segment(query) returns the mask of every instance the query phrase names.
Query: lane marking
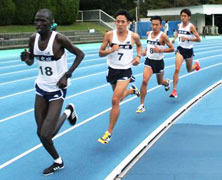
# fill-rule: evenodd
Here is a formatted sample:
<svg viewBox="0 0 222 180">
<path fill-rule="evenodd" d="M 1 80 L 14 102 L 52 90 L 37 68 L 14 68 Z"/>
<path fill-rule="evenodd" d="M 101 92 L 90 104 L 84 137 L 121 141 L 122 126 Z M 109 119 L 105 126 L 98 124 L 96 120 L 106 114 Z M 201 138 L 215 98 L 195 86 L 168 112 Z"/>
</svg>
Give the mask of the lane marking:
<svg viewBox="0 0 222 180">
<path fill-rule="evenodd" d="M 11 97 L 18 95 L 24 94 L 24 93 L 33 91 L 35 90 L 33 87 L 32 89 L 28 89 L 24 91 L 19 92 L 11 94 L 5 96 L 1 96 L 0 99 L 0 100 Z M 83 76 L 76 78 L 71 79 L 71 81 L 77 80 L 90 77 L 93 76 L 95 76 L 99 74 L 105 73 L 108 71 L 103 71 L 101 72 L 92 74 L 84 76 Z M 222 55 L 215 55 L 213 56 L 209 56 L 202 58 L 197 59 L 195 60 L 203 61 L 205 59 L 211 58 L 215 57 L 222 56 Z M 10 84 L 10 82 L 6 82 L 4 83 L 0 83 L 0 87 L 2 85 Z M 20 80 L 17 80 L 15 81 L 12 82 L 15 83 L 19 81 Z M 173 58 L 167 58 L 164 60 L 168 60 Z M 143 63 L 139 64 L 142 65 L 143 65 Z M 166 69 L 168 67 L 167 65 Z"/>
<path fill-rule="evenodd" d="M 193 98 L 180 108 L 174 113 L 165 121 L 150 134 L 132 151 L 129 154 L 121 163 L 115 167 L 111 173 L 105 178 L 105 180 L 109 180 L 114 179 L 112 180 L 122 179 L 133 166 L 151 147 L 174 123 L 179 119 L 179 117 L 189 110 L 192 106 L 198 102 L 205 96 L 210 92 L 222 84 L 222 80 L 219 80 L 219 81 L 215 83 L 209 87 Z"/>
<path fill-rule="evenodd" d="M 104 84 L 100 86 L 98 86 L 94 88 L 86 90 L 78 94 L 81 94 L 93 91 L 94 90 L 99 89 L 98 87 L 102 88 L 109 85 L 107 82 L 104 86 Z M 11 116 L 1 119 L 0 118 L 0 123 L 7 121 L 14 118 L 15 115 L 17 118 L 17 114 L 12 116 Z M 201 68 L 201 70 L 199 72 L 213 67 L 221 65 L 222 63 L 218 63 L 218 64 L 211 65 L 204 68 Z M 181 78 L 188 76 L 189 76 L 194 73 L 198 73 L 195 71 L 194 72 L 183 74 L 185 75 L 180 76 L 180 78 L 183 77 Z M 23 115 L 29 112 L 30 110 L 31 109 L 27 110 L 18 114 Z M 174 65 L 170 65 L 170 66 L 165 67 L 165 69 L 169 68 L 174 67 Z M 70 96 L 68 96 L 67 99 L 71 99 L 69 98 L 72 96 L 74 97 L 77 95 L 72 95 Z M 139 76 L 143 74 L 141 73 L 137 74 L 134 76 Z M 222 56 L 222 55 L 218 55 L 218 56 Z"/>
<path fill-rule="evenodd" d="M 81 126 L 94 119 L 105 113 L 110 111 L 111 109 L 111 107 L 110 107 L 99 113 L 98 113 L 79 123 L 74 126 L 71 127 L 56 135 L 53 139 L 58 139 L 56 138 L 60 137 L 74 129 Z M 25 156 L 38 149 L 43 145 L 39 144 L 19 155 L 0 165 L 0 169 L 1 169 L 9 165 Z M 181 79 L 183 78 L 199 72 L 204 71 L 207 69 L 217 66 L 222 65 L 222 63 L 220 63 L 204 68 L 203 68 L 199 71 L 195 71 L 191 73 L 189 73 L 185 75 L 180 76 L 180 80 Z M 124 104 L 137 98 L 138 97 L 134 96 L 121 102 L 120 105 Z M 161 85 L 158 85 L 148 90 L 147 92 L 150 92 L 156 89 L 161 87 Z M 118 167 L 116 171 L 115 169 L 115 173 L 120 171 Z M 109 180 L 111 179 L 106 179 Z"/>
<path fill-rule="evenodd" d="M 35 67 L 31 67 L 30 69 L 21 70 L 10 72 L 4 73 L 0 73 L 0 76 L 4 76 L 14 74 L 26 72 L 30 71 L 34 70 L 32 71 L 37 71 L 38 69 L 36 66 Z M 85 67 L 79 67 L 78 70 L 89 68 L 93 67 L 97 67 L 98 66 L 108 64 L 105 62 L 103 63 L 98 64 L 94 65 L 90 65 Z M 196 54 L 200 54 L 207 53 L 211 52 L 220 51 L 220 50 L 213 48 L 215 50 L 207 51 L 194 53 Z M 208 50 L 209 49 L 209 45 L 207 48 L 203 48 Z M 69 63 L 67 64 L 71 64 L 73 63 Z M 100 59 L 100 57 L 97 58 Z M 172 52 L 171 54 L 173 54 Z"/>
<path fill-rule="evenodd" d="M 219 43 L 218 40 L 215 40 L 217 42 L 213 42 L 215 41 L 213 40 L 210 40 L 211 41 L 210 43 L 208 39 L 208 42 L 206 46 L 206 44 L 198 43 L 197 43 L 194 45 L 195 51 L 200 47 L 208 47 L 214 45 L 219 46 L 217 45 L 221 45 L 220 41 Z M 10 60 L 4 61 L 2 60 L 6 60 L 4 58 L 0 59 L 0 64 L 7 64 L 16 62 L 21 61 L 19 58 L 18 57 L 20 56 L 18 55 L 15 56 L 11 58 L 18 58 L 18 59 L 14 60 Z M 83 51 L 89 53 L 88 55 L 94 56 L 98 55 L 99 51 L 99 46 L 97 50 L 92 50 L 91 52 L 88 52 L 91 50 L 88 50 L 83 49 Z M 67 57 L 70 58 L 75 57 L 75 56 L 69 53 L 68 52 Z M 177 47 L 178 43 L 175 43 L 174 47 Z M 145 46 L 146 44 L 145 42 L 141 45 Z M 88 58 L 88 56 L 87 56 L 84 58 Z M 15 53 L 18 54 L 20 53 Z"/>
</svg>

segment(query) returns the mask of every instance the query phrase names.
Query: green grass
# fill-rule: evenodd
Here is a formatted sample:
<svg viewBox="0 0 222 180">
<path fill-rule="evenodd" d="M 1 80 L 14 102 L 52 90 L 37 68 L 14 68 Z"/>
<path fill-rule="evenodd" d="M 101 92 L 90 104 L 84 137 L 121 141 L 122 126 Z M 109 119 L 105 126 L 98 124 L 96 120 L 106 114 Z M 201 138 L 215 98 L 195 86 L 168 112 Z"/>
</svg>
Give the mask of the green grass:
<svg viewBox="0 0 222 180">
<path fill-rule="evenodd" d="M 108 29 L 108 28 L 98 24 L 99 23 L 88 22 L 80 23 L 82 22 L 77 22 L 71 25 L 63 26 L 58 25 L 57 31 L 67 31 L 78 30 L 82 30 L 97 29 L 95 30 L 102 32 L 100 33 L 105 33 Z M 12 25 L 8 26 L 0 26 L 0 33 L 10 33 L 27 32 L 35 32 L 35 28 L 34 25 Z"/>
</svg>

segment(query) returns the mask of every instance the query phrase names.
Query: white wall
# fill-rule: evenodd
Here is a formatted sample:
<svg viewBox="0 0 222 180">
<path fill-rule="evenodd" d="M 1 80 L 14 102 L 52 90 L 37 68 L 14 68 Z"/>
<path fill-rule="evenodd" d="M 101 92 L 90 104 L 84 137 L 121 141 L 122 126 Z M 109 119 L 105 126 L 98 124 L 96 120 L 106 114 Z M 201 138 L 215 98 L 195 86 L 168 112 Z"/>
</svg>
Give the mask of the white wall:
<svg viewBox="0 0 222 180">
<path fill-rule="evenodd" d="M 192 14 L 191 21 L 194 25 L 195 25 L 198 30 L 199 33 L 202 33 L 203 28 L 205 25 L 205 15 L 201 14 L 194 14 L 193 16 Z"/>
</svg>

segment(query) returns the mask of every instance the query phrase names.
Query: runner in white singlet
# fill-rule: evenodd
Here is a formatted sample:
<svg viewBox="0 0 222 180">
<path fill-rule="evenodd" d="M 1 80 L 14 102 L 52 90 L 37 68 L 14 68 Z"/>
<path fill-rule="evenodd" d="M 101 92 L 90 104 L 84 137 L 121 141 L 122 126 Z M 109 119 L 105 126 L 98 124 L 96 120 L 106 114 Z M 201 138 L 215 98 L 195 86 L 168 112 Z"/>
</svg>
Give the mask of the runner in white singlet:
<svg viewBox="0 0 222 180">
<path fill-rule="evenodd" d="M 191 11 L 188 9 L 182 9 L 180 13 L 181 21 L 182 21 L 178 26 L 178 31 L 172 41 L 173 44 L 178 36 L 179 40 L 178 45 L 176 53 L 175 70 L 173 77 L 173 90 L 171 94 L 170 93 L 170 97 L 177 98 L 177 85 L 179 77 L 179 72 L 184 59 L 185 61 L 186 59 L 186 67 L 188 72 L 191 72 L 195 70 L 197 71 L 200 69 L 200 65 L 198 61 L 196 61 L 193 65 L 193 42 L 200 42 L 200 38 L 198 33 L 195 27 L 190 21 L 191 15 Z"/>
<path fill-rule="evenodd" d="M 138 34 L 131 31 L 127 30 L 127 27 L 130 23 L 130 16 L 128 12 L 124 10 L 120 10 L 115 14 L 116 24 L 117 30 L 110 31 L 105 34 L 103 42 L 100 49 L 99 55 L 102 57 L 107 55 L 108 72 L 107 76 L 107 80 L 112 86 L 113 91 L 112 104 L 112 108 L 110 114 L 110 118 L 109 125 L 108 129 L 102 137 L 97 140 L 101 143 L 105 144 L 109 142 L 112 133 L 116 122 L 120 113 L 120 107 L 119 105 L 120 101 L 130 94 L 135 94 L 138 96 L 140 95 L 138 90 L 134 84 L 128 90 L 127 88 L 128 84 L 133 80 L 131 66 L 134 65 L 138 65 L 140 62 L 142 45 L 141 44 L 140 39 Z M 133 55 L 133 47 L 136 43 L 136 48 L 137 54 L 135 58 Z"/>
<path fill-rule="evenodd" d="M 136 111 L 137 113 L 141 113 L 145 111 L 145 104 L 144 106 L 145 99 L 147 92 L 147 88 L 150 77 L 151 78 L 152 74 L 156 74 L 157 82 L 159 85 L 163 85 L 164 86 L 166 91 L 168 91 L 170 87 L 169 86 L 169 80 L 165 79 L 164 76 L 164 62 L 163 57 L 164 59 L 164 53 L 174 52 L 174 48 L 172 44 L 169 40 L 167 35 L 161 31 L 162 24 L 162 20 L 160 16 L 155 16 L 151 18 L 152 30 L 152 31 L 147 32 L 147 44 L 146 48 L 142 54 L 142 55 L 147 57 L 144 63 L 145 64 L 143 74 L 143 79 L 140 90 L 141 94 L 141 99 L 140 104 L 137 109 Z M 166 49 L 165 45 L 169 46 Z"/>
<path fill-rule="evenodd" d="M 64 167 L 64 163 L 62 159 L 59 155 L 54 146 L 52 139 L 57 133 L 67 117 L 71 125 L 76 124 L 77 116 L 73 104 L 68 104 L 64 112 L 60 118 L 60 114 L 66 93 L 66 89 L 69 84 L 69 79 L 74 71 L 80 63 L 84 57 L 84 53 L 70 42 L 66 37 L 61 34 L 51 30 L 51 26 L 53 21 L 53 17 L 51 11 L 47 9 L 40 9 L 35 16 L 35 23 L 37 32 L 30 37 L 29 42 L 29 51 L 26 50 L 21 53 L 21 60 L 25 62 L 28 66 L 34 64 L 34 59 L 38 61 L 39 72 L 35 84 L 36 89 L 35 108 L 34 108 L 37 127 L 37 134 L 44 147 L 54 160 L 53 164 L 43 171 L 43 175 L 49 175 Z M 73 63 L 69 69 L 67 67 L 67 63 L 66 50 L 75 55 L 76 57 Z"/>
</svg>

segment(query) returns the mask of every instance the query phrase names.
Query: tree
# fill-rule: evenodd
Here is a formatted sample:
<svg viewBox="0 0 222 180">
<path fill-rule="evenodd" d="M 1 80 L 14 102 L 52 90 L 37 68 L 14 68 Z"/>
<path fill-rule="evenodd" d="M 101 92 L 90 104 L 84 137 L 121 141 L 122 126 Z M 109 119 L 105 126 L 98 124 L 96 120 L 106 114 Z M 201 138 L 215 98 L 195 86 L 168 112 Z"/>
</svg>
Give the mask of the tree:
<svg viewBox="0 0 222 180">
<path fill-rule="evenodd" d="M 72 24 L 76 19 L 78 14 L 79 6 L 79 0 L 62 0 L 64 1 L 58 0 L 54 0 L 53 4 L 52 4 L 54 11 L 55 20 L 58 24 L 69 25 L 67 24 Z"/>
<path fill-rule="evenodd" d="M 32 0 L 32 3 L 30 3 L 30 0 L 14 0 L 15 6 L 16 6 L 15 15 L 13 20 L 13 24 L 31 24 L 33 23 L 33 19 L 36 12 L 36 5 L 38 0 Z"/>
<path fill-rule="evenodd" d="M 109 0 L 103 1 L 105 0 L 81 0 L 80 3 L 80 10 L 98 9 L 100 9 L 111 15 L 114 15 L 117 10 L 122 9 L 130 10 L 135 8 L 135 5 L 134 0 L 112 0 L 112 8 L 110 8 L 111 6 L 111 2 Z"/>
<path fill-rule="evenodd" d="M 1 0 L 0 3 L 0 25 L 8 25 L 12 23 L 15 11 L 15 5 L 12 0 Z"/>
</svg>

